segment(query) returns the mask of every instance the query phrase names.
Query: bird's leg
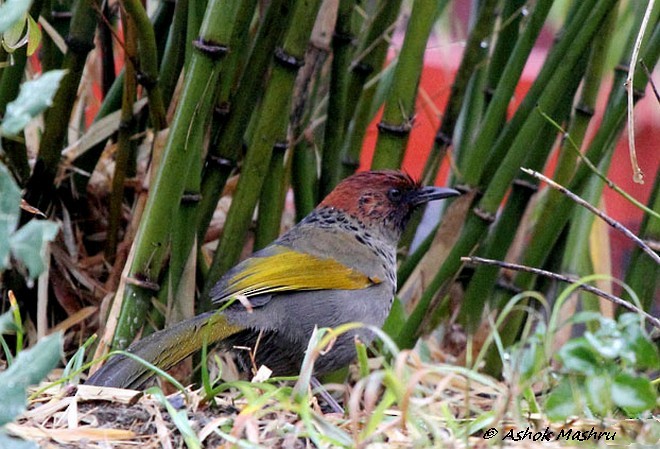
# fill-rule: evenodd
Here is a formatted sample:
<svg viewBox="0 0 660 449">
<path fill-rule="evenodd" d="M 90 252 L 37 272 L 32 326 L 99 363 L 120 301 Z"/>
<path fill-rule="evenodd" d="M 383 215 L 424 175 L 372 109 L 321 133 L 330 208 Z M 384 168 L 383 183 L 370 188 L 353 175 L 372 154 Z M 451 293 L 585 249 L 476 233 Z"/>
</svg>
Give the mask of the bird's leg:
<svg viewBox="0 0 660 449">
<path fill-rule="evenodd" d="M 318 380 L 315 376 L 312 376 L 310 383 L 312 387 L 314 392 L 319 394 L 323 398 L 334 413 L 339 413 L 343 415 L 345 412 L 344 408 L 340 405 L 337 401 L 328 391 Z"/>
</svg>

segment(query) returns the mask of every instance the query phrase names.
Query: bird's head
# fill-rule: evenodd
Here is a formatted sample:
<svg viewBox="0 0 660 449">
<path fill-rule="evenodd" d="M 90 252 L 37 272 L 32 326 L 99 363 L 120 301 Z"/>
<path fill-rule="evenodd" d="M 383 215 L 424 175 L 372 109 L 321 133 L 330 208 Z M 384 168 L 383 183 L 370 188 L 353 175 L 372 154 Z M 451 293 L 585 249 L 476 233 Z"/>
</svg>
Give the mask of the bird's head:
<svg viewBox="0 0 660 449">
<path fill-rule="evenodd" d="M 328 207 L 340 210 L 352 216 L 368 226 L 376 226 L 398 237 L 410 218 L 411 214 L 417 207 L 427 202 L 460 195 L 458 191 L 448 188 L 422 186 L 419 182 L 414 181 L 409 175 L 399 171 L 384 170 L 357 173 L 345 179 L 319 204 L 318 208 L 324 208 Z"/>
</svg>

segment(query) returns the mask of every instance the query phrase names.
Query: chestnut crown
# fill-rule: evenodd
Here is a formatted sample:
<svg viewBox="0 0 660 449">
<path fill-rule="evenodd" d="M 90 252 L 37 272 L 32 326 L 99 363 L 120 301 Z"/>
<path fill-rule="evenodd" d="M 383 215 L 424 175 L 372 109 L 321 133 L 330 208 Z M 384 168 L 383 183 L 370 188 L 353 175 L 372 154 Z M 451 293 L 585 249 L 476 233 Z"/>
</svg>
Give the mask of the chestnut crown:
<svg viewBox="0 0 660 449">
<path fill-rule="evenodd" d="M 400 233 L 407 223 L 412 213 L 417 207 L 430 201 L 456 196 L 461 193 L 453 189 L 437 187 L 424 187 L 407 174 L 400 171 L 388 170 L 382 170 L 357 173 L 345 179 L 319 204 L 318 208 L 332 208 L 343 211 L 357 219 L 366 225 L 379 225 L 396 232 Z"/>
</svg>

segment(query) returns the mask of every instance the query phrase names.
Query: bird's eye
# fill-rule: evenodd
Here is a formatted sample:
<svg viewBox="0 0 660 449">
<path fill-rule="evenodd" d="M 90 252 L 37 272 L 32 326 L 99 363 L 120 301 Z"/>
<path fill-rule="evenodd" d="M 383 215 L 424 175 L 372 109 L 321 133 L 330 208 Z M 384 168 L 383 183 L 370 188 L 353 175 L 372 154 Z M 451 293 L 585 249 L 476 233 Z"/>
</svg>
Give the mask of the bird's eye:
<svg viewBox="0 0 660 449">
<path fill-rule="evenodd" d="M 391 188 L 387 193 L 388 197 L 391 201 L 399 201 L 402 197 L 402 193 L 399 189 L 395 188 Z"/>
</svg>

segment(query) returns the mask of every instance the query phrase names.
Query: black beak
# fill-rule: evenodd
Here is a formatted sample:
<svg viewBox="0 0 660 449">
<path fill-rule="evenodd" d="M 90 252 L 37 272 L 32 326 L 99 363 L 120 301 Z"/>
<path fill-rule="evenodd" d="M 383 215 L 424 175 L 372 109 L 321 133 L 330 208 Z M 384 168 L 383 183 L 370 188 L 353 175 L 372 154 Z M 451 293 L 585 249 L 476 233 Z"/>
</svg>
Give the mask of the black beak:
<svg viewBox="0 0 660 449">
<path fill-rule="evenodd" d="M 410 197 L 410 205 L 417 206 L 432 201 L 457 196 L 461 194 L 459 191 L 449 188 L 427 186 L 413 192 Z"/>
</svg>

